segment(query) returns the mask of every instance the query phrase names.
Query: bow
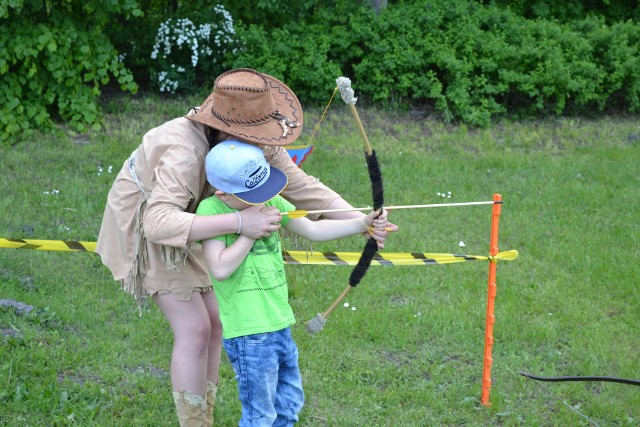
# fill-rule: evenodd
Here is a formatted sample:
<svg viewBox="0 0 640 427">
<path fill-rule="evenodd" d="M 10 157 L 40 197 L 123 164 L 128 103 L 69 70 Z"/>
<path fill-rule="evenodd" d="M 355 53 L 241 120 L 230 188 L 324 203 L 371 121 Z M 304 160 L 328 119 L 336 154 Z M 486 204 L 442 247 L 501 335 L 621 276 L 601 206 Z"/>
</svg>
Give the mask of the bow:
<svg viewBox="0 0 640 427">
<path fill-rule="evenodd" d="M 612 377 L 604 376 L 571 376 L 549 377 L 545 377 L 533 375 L 523 371 L 519 374 L 530 379 L 546 382 L 559 382 L 580 381 L 589 382 L 593 381 L 608 382 L 612 382 L 640 386 L 640 380 L 623 378 Z"/>
<path fill-rule="evenodd" d="M 336 81 L 337 86 L 340 91 L 343 101 L 348 105 L 353 116 L 358 126 L 359 131 L 363 139 L 365 151 L 365 159 L 367 164 L 372 191 L 373 205 L 373 209 L 382 212 L 384 201 L 382 177 L 376 153 L 371 147 L 355 106 L 357 100 L 351 87 L 351 80 L 345 77 L 339 77 Z M 322 313 L 318 313 L 313 319 L 307 322 L 307 329 L 311 334 L 319 332 L 323 328 L 327 318 L 352 288 L 355 288 L 360 282 L 366 273 L 372 261 L 378 250 L 377 242 L 373 237 L 369 237 L 358 261 L 350 275 L 348 285 L 330 307 Z"/>
<path fill-rule="evenodd" d="M 587 382 L 594 381 L 598 381 L 613 382 L 640 386 L 640 380 L 600 376 L 572 376 L 550 377 L 545 377 L 533 375 L 520 370 L 519 374 L 527 378 L 541 382 L 554 382 L 577 381 L 583 381 Z M 544 386 L 540 384 L 536 383 L 542 390 L 560 402 L 570 410 L 579 416 L 583 418 L 589 423 L 597 427 L 600 425 L 586 415 L 581 412 L 574 406 L 569 404 Z"/>
</svg>

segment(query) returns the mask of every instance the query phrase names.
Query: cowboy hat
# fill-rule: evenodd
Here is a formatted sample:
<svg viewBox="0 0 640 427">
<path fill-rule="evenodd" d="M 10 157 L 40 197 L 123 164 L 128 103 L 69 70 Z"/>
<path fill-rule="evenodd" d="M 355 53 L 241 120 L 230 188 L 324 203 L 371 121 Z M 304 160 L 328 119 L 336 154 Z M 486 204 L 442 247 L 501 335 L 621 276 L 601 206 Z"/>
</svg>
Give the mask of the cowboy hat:
<svg viewBox="0 0 640 427">
<path fill-rule="evenodd" d="M 240 68 L 225 72 L 216 78 L 213 91 L 200 107 L 193 113 L 186 116 L 187 119 L 209 126 L 252 143 L 266 145 L 287 145 L 292 143 L 300 136 L 303 122 L 303 112 L 299 101 L 291 89 L 275 78 L 252 69 Z"/>
</svg>

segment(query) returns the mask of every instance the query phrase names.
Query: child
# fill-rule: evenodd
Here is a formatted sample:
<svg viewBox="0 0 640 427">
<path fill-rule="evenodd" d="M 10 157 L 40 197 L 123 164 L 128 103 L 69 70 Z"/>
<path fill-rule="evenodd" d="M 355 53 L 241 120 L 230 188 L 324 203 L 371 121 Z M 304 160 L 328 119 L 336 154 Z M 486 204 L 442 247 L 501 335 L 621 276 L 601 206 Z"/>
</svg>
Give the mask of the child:
<svg viewBox="0 0 640 427">
<path fill-rule="evenodd" d="M 297 421 L 304 399 L 298 363 L 298 350 L 292 338 L 290 326 L 296 322 L 288 300 L 288 290 L 283 263 L 279 233 L 257 240 L 240 234 L 242 227 L 240 223 L 237 233 L 213 238 L 202 242 L 205 257 L 211 273 L 214 290 L 218 301 L 223 330 L 223 345 L 235 371 L 242 408 L 241 426 L 291 426 Z M 206 159 L 207 180 L 216 190 L 213 196 L 202 201 L 197 210 L 198 215 L 209 215 L 237 212 L 253 205 L 265 204 L 264 210 L 293 211 L 295 207 L 278 195 L 287 184 L 287 175 L 267 163 L 261 149 L 253 145 L 232 140 L 222 142 L 212 149 Z M 367 232 L 371 227 L 384 228 L 387 223 L 387 214 L 383 211 L 378 217 L 378 211 L 357 219 L 312 221 L 307 218 L 291 218 L 283 214 L 281 224 L 287 230 L 314 241 L 326 241 Z"/>
</svg>

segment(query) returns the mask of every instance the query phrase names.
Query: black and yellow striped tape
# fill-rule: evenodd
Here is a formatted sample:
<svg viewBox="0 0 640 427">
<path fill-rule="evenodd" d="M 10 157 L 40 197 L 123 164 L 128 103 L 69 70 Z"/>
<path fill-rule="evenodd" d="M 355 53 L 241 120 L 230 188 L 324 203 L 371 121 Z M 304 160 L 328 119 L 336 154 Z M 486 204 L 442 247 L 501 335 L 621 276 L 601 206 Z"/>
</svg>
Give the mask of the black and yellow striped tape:
<svg viewBox="0 0 640 427">
<path fill-rule="evenodd" d="M 415 266 L 435 264 L 446 264 L 470 261 L 503 260 L 513 260 L 517 258 L 518 253 L 515 249 L 510 251 L 500 252 L 495 257 L 457 254 L 437 253 L 382 253 L 378 252 L 372 260 L 371 265 L 384 266 Z M 336 265 L 356 265 L 361 255 L 360 253 L 352 252 L 325 252 L 293 251 L 284 251 L 283 256 L 285 263 L 290 264 Z"/>
<path fill-rule="evenodd" d="M 377 253 L 372 261 L 371 265 L 384 266 L 415 266 L 435 264 L 446 264 L 470 261 L 505 260 L 515 260 L 518 256 L 517 249 L 498 253 L 495 257 L 457 254 L 435 253 L 417 253 L 413 252 L 403 253 Z M 361 254 L 357 252 L 328 252 L 306 251 L 283 251 L 283 257 L 285 264 L 300 265 L 356 265 Z M 0 248 L 27 249 L 46 251 L 91 252 L 95 252 L 96 242 L 14 239 L 0 238 Z"/>
<path fill-rule="evenodd" d="M 14 239 L 0 238 L 0 248 L 29 249 L 50 251 L 91 252 L 95 252 L 96 242 L 65 241 L 49 240 L 19 239 Z"/>
</svg>

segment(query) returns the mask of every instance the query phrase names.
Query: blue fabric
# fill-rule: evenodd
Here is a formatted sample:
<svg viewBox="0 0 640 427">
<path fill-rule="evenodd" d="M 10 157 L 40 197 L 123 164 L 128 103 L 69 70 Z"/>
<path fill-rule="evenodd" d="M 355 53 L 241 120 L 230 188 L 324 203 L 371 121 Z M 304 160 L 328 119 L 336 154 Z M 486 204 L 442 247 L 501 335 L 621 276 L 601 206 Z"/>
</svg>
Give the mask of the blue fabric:
<svg viewBox="0 0 640 427">
<path fill-rule="evenodd" d="M 276 427 L 293 426 L 298 420 L 298 415 L 304 403 L 304 395 L 298 363 L 298 350 L 291 334 L 291 329 L 287 327 L 278 331 L 249 335 L 223 340 L 225 351 L 235 371 L 242 408 L 242 416 L 238 427 Z"/>
</svg>

